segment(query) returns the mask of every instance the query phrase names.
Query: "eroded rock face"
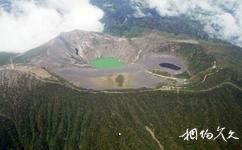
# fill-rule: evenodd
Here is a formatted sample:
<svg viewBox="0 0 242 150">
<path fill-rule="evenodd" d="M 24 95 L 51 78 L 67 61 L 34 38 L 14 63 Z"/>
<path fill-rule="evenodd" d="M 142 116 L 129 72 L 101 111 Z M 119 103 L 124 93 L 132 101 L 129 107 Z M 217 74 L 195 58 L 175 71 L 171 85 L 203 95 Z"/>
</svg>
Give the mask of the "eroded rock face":
<svg viewBox="0 0 242 150">
<path fill-rule="evenodd" d="M 5 69 L 4 70 L 0 70 L 0 85 L 1 87 L 5 87 L 5 90 L 7 90 L 9 88 L 19 88 L 24 86 L 26 90 L 27 89 L 31 89 L 33 83 L 31 81 L 33 78 L 34 77 L 29 74 L 24 73 L 20 71 L 15 70 L 11 70 Z M 3 91 L 4 89 L 0 90 Z M 23 84 L 24 83 L 26 84 Z"/>
<path fill-rule="evenodd" d="M 38 86 L 36 85 L 40 85 L 40 81 L 35 79 L 32 75 L 24 73 L 20 71 L 15 70 L 5 69 L 0 68 L 0 99 L 3 100 L 9 104 L 16 106 L 17 106 L 22 103 L 21 98 L 26 95 L 30 93 L 31 93 L 32 90 Z M 6 109 L 9 108 L 7 104 L 5 107 Z M 10 116 L 10 114 L 5 114 L 8 116 Z M 1 113 L 0 116 L 1 118 Z"/>
<path fill-rule="evenodd" d="M 72 32 L 64 33 L 37 49 L 39 50 L 43 49 L 42 55 L 36 55 L 31 58 L 31 64 L 43 67 L 61 77 L 80 87 L 99 90 L 106 89 L 116 89 L 139 88 L 154 88 L 168 81 L 168 79 L 158 77 L 151 74 L 150 71 L 154 69 L 161 69 L 159 65 L 161 63 L 173 63 L 183 69 L 177 71 L 164 69 L 163 70 L 172 74 L 177 74 L 183 72 L 185 69 L 184 65 L 179 57 L 177 57 L 176 52 L 179 47 L 176 43 L 156 32 L 151 32 L 139 37 L 129 39 L 111 36 L 106 34 L 92 32 L 76 31 Z M 124 67 L 107 69 L 98 69 L 92 68 L 89 64 L 93 59 L 100 58 L 107 58 L 110 57 L 118 58 L 128 66 Z"/>
<path fill-rule="evenodd" d="M 55 60 L 55 63 L 60 63 L 63 65 L 67 65 L 69 61 L 73 62 L 77 59 L 79 64 L 88 64 L 92 60 L 96 58 L 105 57 L 115 57 L 120 59 L 127 64 L 134 63 L 138 61 L 142 58 L 153 54 L 157 54 L 160 49 L 165 49 L 169 48 L 169 40 L 165 38 L 154 32 L 145 35 L 137 38 L 132 38 L 130 39 L 111 36 L 107 34 L 104 34 L 92 32 L 76 31 L 72 31 L 74 32 L 63 33 L 59 36 L 48 43 L 44 46 L 47 51 L 47 55 L 50 61 L 50 65 L 54 63 L 53 60 Z M 43 59 L 42 63 L 45 61 Z M 173 48 L 176 49 L 176 47 Z"/>
</svg>

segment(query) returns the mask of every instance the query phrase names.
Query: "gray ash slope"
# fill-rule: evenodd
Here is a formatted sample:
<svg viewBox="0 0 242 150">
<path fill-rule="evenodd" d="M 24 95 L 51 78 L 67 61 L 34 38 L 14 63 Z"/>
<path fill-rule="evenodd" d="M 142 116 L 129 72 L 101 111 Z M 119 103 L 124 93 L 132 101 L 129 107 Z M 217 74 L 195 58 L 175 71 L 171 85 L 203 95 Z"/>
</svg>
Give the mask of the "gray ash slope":
<svg viewBox="0 0 242 150">
<path fill-rule="evenodd" d="M 133 38 L 116 37 L 106 34 L 92 32 L 88 32 L 75 30 L 75 31 L 60 34 L 60 35 L 46 44 L 35 49 L 29 51 L 15 58 L 15 62 L 25 62 L 23 63 L 42 67 L 54 73 L 77 86 L 90 89 L 133 89 L 146 87 L 147 88 L 154 88 L 169 81 L 165 78 L 161 79 L 159 77 L 152 75 L 150 71 L 157 69 L 163 70 L 159 67 L 159 63 L 171 63 L 182 67 L 182 69 L 177 71 L 166 69 L 164 71 L 174 75 L 182 73 L 186 70 L 185 64 L 176 52 L 179 48 L 179 46 L 174 39 L 163 36 L 160 32 L 152 31 L 141 36 Z M 111 57 L 117 58 L 123 61 L 128 67 L 106 69 L 102 70 L 93 68 L 89 65 L 91 61 L 97 58 L 108 58 Z M 116 78 L 120 76 L 123 76 L 124 80 L 123 86 L 119 86 L 120 84 L 116 83 Z M 165 49 L 165 52 L 161 51 Z"/>
</svg>

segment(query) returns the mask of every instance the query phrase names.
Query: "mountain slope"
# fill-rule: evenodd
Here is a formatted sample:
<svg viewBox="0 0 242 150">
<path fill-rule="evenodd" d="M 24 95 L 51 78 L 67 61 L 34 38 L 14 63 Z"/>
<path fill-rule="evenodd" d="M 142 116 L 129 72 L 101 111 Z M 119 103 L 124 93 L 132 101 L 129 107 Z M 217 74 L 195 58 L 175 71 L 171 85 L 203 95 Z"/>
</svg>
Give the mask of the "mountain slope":
<svg viewBox="0 0 242 150">
<path fill-rule="evenodd" d="M 230 140 L 228 144 L 221 139 L 214 141 L 201 140 L 188 142 L 184 142 L 179 136 L 183 134 L 187 128 L 209 129 L 215 133 L 217 126 L 223 126 L 234 131 L 238 137 L 242 137 L 242 132 L 241 128 L 242 122 L 242 90 L 229 85 L 225 85 L 205 92 L 180 91 L 179 93 L 170 91 L 164 92 L 159 91 L 155 92 L 144 92 L 125 94 L 106 94 L 101 92 L 94 94 L 87 92 L 80 92 L 55 83 L 41 82 L 33 78 L 31 79 L 24 74 L 9 71 L 13 74 L 18 74 L 19 81 L 9 86 L 1 85 L 0 87 L 1 91 L 7 91 L 0 94 L 0 102 L 2 107 L 0 107 L 0 120 L 3 124 L 0 129 L 0 136 L 6 138 L 0 140 L 0 147 L 3 149 L 14 147 L 28 149 L 159 149 L 159 146 L 146 129 L 148 127 L 154 131 L 155 136 L 165 149 L 231 149 L 242 149 L 241 140 Z M 1 81 L 6 81 L 5 77 L 1 71 Z M 26 89 L 26 84 L 30 86 Z M 118 136 L 119 132 L 123 135 Z"/>
<path fill-rule="evenodd" d="M 12 58 L 13 60 L 16 55 L 17 57 L 17 53 L 12 53 L 4 52 L 0 52 L 0 65 L 9 64 Z"/>
<path fill-rule="evenodd" d="M 0 67 L 0 138 L 0 149 L 35 149 L 40 150 L 51 149 L 55 150 L 66 149 L 141 149 L 166 149 L 170 150 L 217 149 L 242 149 L 242 139 L 236 140 L 230 139 L 227 143 L 220 138 L 214 141 L 200 139 L 196 141 L 185 141 L 179 137 L 188 129 L 208 130 L 215 134 L 218 126 L 226 128 L 224 135 L 228 136 L 229 130 L 233 130 L 236 137 L 242 137 L 242 75 L 241 48 L 219 41 L 207 41 L 195 39 L 188 36 L 177 36 L 172 34 L 155 31 L 133 38 L 119 38 L 104 34 L 75 31 L 71 33 L 65 33 L 46 44 L 16 57 L 13 64 L 7 64 Z M 87 63 L 92 58 L 105 55 L 109 52 L 115 56 L 122 58 L 129 64 L 130 59 L 138 58 L 137 62 L 142 62 L 140 58 L 147 58 L 151 55 L 156 56 L 163 54 L 177 58 L 187 67 L 182 74 L 170 74 L 151 69 L 147 72 L 156 77 L 170 81 L 166 85 L 153 88 L 146 88 L 114 90 L 93 90 L 82 88 L 50 71 L 49 69 L 64 68 L 70 67 L 66 74 L 72 75 L 73 67 L 90 70 Z M 174 84 L 175 80 L 188 82 L 182 86 Z M 82 70 L 75 75 L 80 76 L 86 73 Z M 144 47 L 143 53 L 139 54 L 138 48 Z M 116 47 L 122 47 L 123 51 L 116 51 Z M 93 73 L 86 76 L 89 77 L 98 75 Z M 101 84 L 103 77 L 95 83 Z M 80 53 L 76 53 L 75 48 L 79 48 Z M 157 62 L 152 59 L 148 59 L 148 62 Z M 84 56 L 90 59 L 83 60 Z M 80 80 L 82 84 L 86 80 Z M 185 78 L 176 76 L 185 76 Z"/>
</svg>

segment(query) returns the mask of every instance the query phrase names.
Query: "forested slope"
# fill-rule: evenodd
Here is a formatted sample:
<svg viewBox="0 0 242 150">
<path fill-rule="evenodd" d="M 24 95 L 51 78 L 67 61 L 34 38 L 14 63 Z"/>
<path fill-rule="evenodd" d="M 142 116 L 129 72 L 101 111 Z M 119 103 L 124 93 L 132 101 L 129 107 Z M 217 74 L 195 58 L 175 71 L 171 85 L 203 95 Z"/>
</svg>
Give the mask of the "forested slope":
<svg viewBox="0 0 242 150">
<path fill-rule="evenodd" d="M 0 90 L 5 92 L 0 93 L 0 120 L 1 124 L 0 131 L 0 142 L 0 149 L 68 149 L 159 149 L 159 145 L 152 137 L 150 133 L 146 130 L 146 126 L 153 130 L 156 137 L 165 149 L 172 150 L 179 149 L 242 149 L 241 140 L 229 140 L 227 144 L 220 138 L 215 141 L 202 140 L 186 142 L 177 136 L 181 135 L 189 128 L 208 129 L 215 133 L 218 126 L 227 128 L 225 135 L 230 130 L 234 131 L 238 137 L 242 137 L 242 92 L 238 89 L 230 85 L 226 85 L 208 92 L 190 92 L 180 91 L 179 93 L 170 91 L 170 92 L 159 91 L 155 92 L 141 92 L 126 94 L 112 94 L 84 92 L 76 91 L 70 88 L 53 83 L 43 82 L 27 75 L 16 72 L 10 74 L 16 74 L 15 83 L 8 86 L 6 73 L 1 73 L 1 81 Z M 118 136 L 119 132 L 123 135 Z"/>
</svg>

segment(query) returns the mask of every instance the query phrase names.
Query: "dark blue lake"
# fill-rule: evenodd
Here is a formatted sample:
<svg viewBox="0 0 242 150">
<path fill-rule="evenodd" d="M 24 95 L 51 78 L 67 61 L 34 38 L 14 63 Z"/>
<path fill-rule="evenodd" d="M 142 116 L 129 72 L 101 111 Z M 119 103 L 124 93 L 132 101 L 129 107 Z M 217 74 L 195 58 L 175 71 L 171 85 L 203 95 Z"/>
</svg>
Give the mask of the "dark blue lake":
<svg viewBox="0 0 242 150">
<path fill-rule="evenodd" d="M 173 64 L 167 63 L 161 63 L 160 65 L 159 63 L 160 67 L 162 67 L 167 68 L 178 71 L 179 70 L 182 68 L 178 66 Z"/>
</svg>

